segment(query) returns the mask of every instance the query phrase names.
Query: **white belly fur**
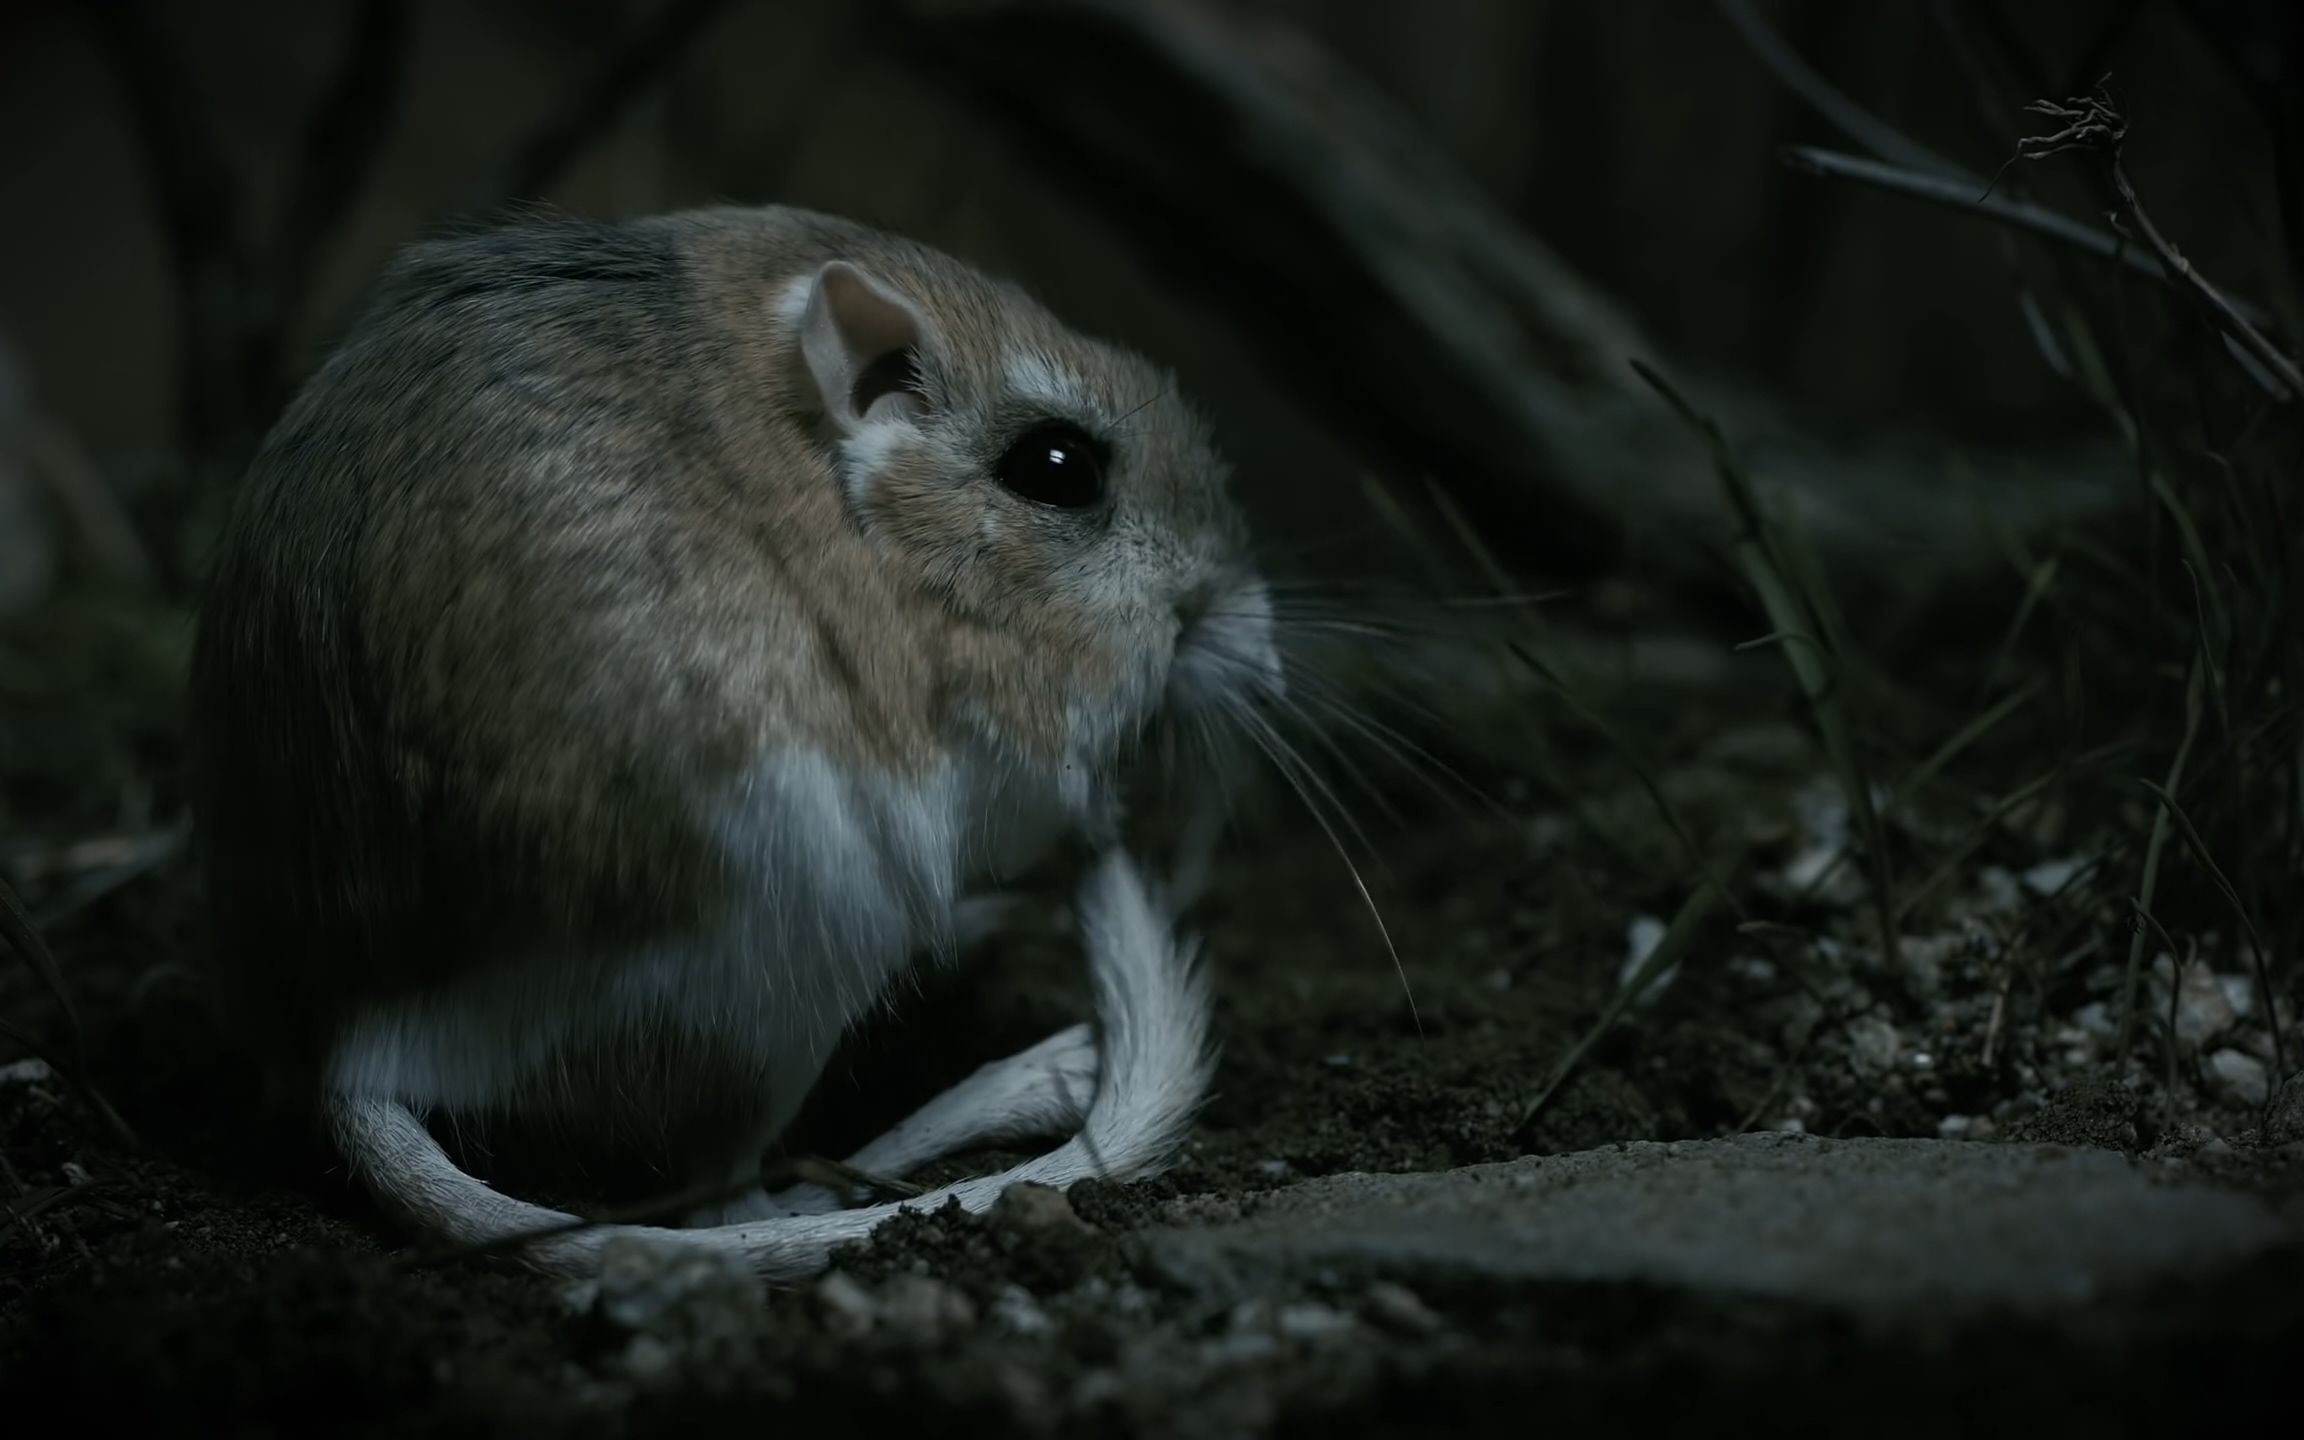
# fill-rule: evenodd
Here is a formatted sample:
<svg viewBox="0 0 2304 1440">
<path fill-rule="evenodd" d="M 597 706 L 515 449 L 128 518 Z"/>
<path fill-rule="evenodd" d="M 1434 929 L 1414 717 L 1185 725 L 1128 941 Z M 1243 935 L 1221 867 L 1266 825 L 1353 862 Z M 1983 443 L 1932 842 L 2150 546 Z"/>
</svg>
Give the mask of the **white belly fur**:
<svg viewBox="0 0 2304 1440">
<path fill-rule="evenodd" d="M 418 1110 L 673 1128 L 702 1106 L 757 1110 L 749 1125 L 765 1141 L 787 1125 L 845 1031 L 920 951 L 949 940 L 965 884 L 1030 862 L 1068 823 L 1063 799 L 987 760 L 953 760 L 920 785 L 857 773 L 806 751 L 768 756 L 731 792 L 722 823 L 726 864 L 752 878 L 746 899 L 696 933 L 610 953 L 521 957 L 432 993 L 380 1006 L 354 1018 L 333 1050 L 325 1082 L 337 1093 L 397 1098 Z M 730 1087 L 759 1087 L 758 1097 L 728 1095 Z"/>
</svg>

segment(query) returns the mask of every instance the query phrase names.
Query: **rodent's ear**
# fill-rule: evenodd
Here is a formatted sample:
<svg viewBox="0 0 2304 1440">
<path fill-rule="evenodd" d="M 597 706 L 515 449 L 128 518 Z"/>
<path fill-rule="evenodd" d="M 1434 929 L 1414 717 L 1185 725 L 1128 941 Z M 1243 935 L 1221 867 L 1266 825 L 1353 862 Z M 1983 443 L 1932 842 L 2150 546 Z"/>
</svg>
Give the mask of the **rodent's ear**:
<svg viewBox="0 0 2304 1440">
<path fill-rule="evenodd" d="M 799 327 L 800 349 L 824 411 L 845 432 L 875 420 L 901 418 L 916 413 L 922 404 L 917 359 L 924 327 L 919 311 L 901 295 L 848 261 L 831 261 L 814 275 Z"/>
</svg>

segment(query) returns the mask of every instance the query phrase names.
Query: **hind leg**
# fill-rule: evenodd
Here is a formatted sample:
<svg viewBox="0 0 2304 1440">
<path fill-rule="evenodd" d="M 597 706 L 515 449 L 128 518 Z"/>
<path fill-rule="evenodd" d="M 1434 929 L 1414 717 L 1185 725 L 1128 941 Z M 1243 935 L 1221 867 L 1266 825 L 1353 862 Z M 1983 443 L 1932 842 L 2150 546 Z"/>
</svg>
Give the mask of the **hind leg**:
<svg viewBox="0 0 2304 1440">
<path fill-rule="evenodd" d="M 849 1167 L 876 1177 L 898 1179 L 930 1162 L 980 1146 L 1069 1134 L 1079 1126 L 1095 1093 L 1098 1057 L 1091 1026 L 1071 1026 L 1021 1052 L 987 1064 L 848 1157 Z M 803 1184 L 771 1194 L 764 1214 L 817 1214 L 842 1207 L 853 1198 L 823 1185 Z"/>
<path fill-rule="evenodd" d="M 1181 940 L 1125 855 L 1114 851 L 1089 878 L 1080 908 L 1098 1015 L 1094 1095 L 1074 1137 L 1055 1149 L 996 1175 L 967 1180 L 900 1203 L 687 1231 L 592 1222 L 504 1195 L 457 1167 L 404 1100 L 338 1088 L 325 1096 L 330 1129 L 351 1170 L 385 1210 L 419 1233 L 457 1245 L 502 1250 L 544 1273 L 582 1278 L 596 1273 L 603 1247 L 622 1238 L 701 1245 L 732 1257 L 772 1283 L 790 1283 L 822 1272 L 840 1246 L 862 1239 L 899 1214 L 934 1210 L 955 1201 L 971 1214 L 986 1211 L 1009 1186 L 1031 1182 L 1062 1189 L 1089 1177 L 1126 1181 L 1157 1174 L 1172 1161 L 1204 1096 L 1215 1059 L 1208 1035 L 1208 995 L 1195 963 L 1196 946 Z M 865 1151 L 900 1160 L 933 1148 L 927 1127 L 901 1127 Z M 1024 1053 L 1046 1058 L 1067 1048 L 1053 1040 Z M 987 1128 L 974 1121 L 936 1129 L 945 1136 Z M 1002 1092 L 980 1074 L 970 1080 L 979 1096 Z M 1003 1108 L 979 1102 L 963 1109 L 979 1118 Z M 1009 1114 L 1048 1114 L 1028 1106 L 1010 1105 Z"/>
</svg>

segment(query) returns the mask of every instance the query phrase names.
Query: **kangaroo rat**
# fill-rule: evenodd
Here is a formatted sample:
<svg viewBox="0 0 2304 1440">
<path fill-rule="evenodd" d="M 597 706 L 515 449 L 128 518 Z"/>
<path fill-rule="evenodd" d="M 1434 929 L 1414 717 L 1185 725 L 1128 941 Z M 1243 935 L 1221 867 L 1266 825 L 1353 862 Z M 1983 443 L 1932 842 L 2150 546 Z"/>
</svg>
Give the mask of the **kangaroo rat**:
<svg viewBox="0 0 2304 1440">
<path fill-rule="evenodd" d="M 676 1234 L 736 1252 L 771 1280 L 806 1276 L 897 1208 L 842 1209 L 822 1190 L 758 1193 L 759 1161 L 813 1086 L 836 1040 L 920 954 L 950 951 L 983 917 L 978 896 L 1071 832 L 1103 848 L 1079 899 L 1099 1019 L 985 1067 L 851 1160 L 891 1176 L 980 1142 L 1078 1132 L 1040 1159 L 906 1203 L 984 1208 L 1008 1183 L 1145 1176 L 1168 1164 L 1209 1079 L 1206 1000 L 1166 902 L 1117 845 L 1117 777 L 1146 726 L 1280 693 L 1270 605 L 1205 426 L 1145 359 L 1071 332 L 1022 292 L 917 243 L 806 210 L 722 208 L 613 224 L 552 220 L 412 246 L 390 267 L 364 317 L 289 408 L 255 459 L 219 548 L 199 624 L 193 680 L 201 819 L 221 954 L 268 1061 L 294 1080 L 363 1184 L 405 1224 L 459 1244 L 498 1243 L 572 1218 L 497 1191 L 452 1159 L 425 1122 L 439 1116 L 459 1133 L 526 1134 L 575 1156 L 621 1146 L 668 1151 L 682 1184 L 753 1177 L 752 1191 Z M 551 1273 L 587 1274 L 618 1227 L 600 1225 L 525 1244 L 519 1258 Z"/>
</svg>

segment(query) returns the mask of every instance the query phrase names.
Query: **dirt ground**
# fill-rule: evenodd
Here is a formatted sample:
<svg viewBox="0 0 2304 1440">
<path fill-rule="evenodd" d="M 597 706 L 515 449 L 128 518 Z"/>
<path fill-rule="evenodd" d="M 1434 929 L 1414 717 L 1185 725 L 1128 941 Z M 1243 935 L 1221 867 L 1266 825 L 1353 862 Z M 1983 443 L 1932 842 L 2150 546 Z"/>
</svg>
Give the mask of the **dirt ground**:
<svg viewBox="0 0 2304 1440">
<path fill-rule="evenodd" d="M 1130 1239 L 1193 1197 L 1221 1207 L 1310 1176 L 1420 1170 L 1743 1131 L 2040 1140 L 2120 1150 L 2295 1205 L 2304 1188 L 2304 1120 L 2232 1090 L 2208 1056 L 2263 1048 L 2244 1015 L 2213 1011 L 2179 1072 L 2115 1055 L 2101 1033 L 2105 957 L 2064 965 L 2055 988 L 2021 983 L 1996 942 L 2038 898 L 2021 874 L 1977 864 L 1892 962 L 1865 948 L 1862 909 L 1823 884 L 1743 923 L 1715 923 L 1659 993 L 1625 1011 L 1527 1127 L 1521 1117 L 1618 987 L 1630 947 L 1686 898 L 1685 865 L 1651 795 L 1610 745 L 1557 725 L 1552 759 L 1576 780 L 1573 808 L 1503 764 L 1468 777 L 1487 800 L 1455 805 L 1394 785 L 1400 814 L 1362 813 L 1382 865 L 1366 872 L 1400 957 L 1399 971 L 1320 830 L 1278 801 L 1252 816 L 1205 914 L 1224 1051 L 1217 1090 L 1178 1169 L 1149 1185 L 1078 1187 L 1062 1212 L 907 1218 L 843 1257 L 831 1280 L 713 1320 L 639 1329 L 502 1265 L 412 1255 L 327 1162 L 246 1125 L 248 1091 L 193 963 L 201 942 L 190 866 L 169 862 L 60 921 L 52 937 L 91 1035 L 93 1071 L 143 1142 L 129 1152 L 60 1078 L 20 1064 L 0 1088 L 0 1363 L 11 1421 L 238 1432 L 631 1434 L 707 1424 L 1159 1434 L 1427 1433 L 1469 1424 L 1821 1430 L 2122 1433 L 2237 1414 L 2294 1362 L 2304 1265 L 2292 1249 L 2230 1273 L 2182 1274 L 2065 1317 L 1855 1326 L 1828 1308 L 1627 1283 L 1530 1286 L 1466 1275 L 1415 1284 L 1339 1271 L 1243 1303 L 1164 1277 Z M 1611 714 L 1639 717 L 1660 789 L 1702 850 L 1749 850 L 1760 897 L 1831 829 L 1820 759 L 1759 665 L 1653 666 L 1610 693 Z M 963 1074 L 1088 1013 L 1062 906 L 1053 904 L 853 1039 L 793 1141 L 832 1154 Z M 0 1015 L 32 1026 L 54 1020 L 21 965 L 0 978 Z M 1010 1158 L 975 1155 L 926 1178 L 968 1173 Z"/>
</svg>

